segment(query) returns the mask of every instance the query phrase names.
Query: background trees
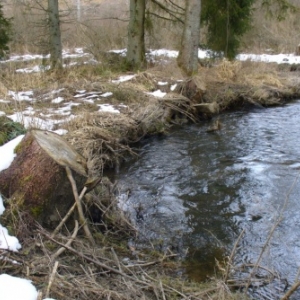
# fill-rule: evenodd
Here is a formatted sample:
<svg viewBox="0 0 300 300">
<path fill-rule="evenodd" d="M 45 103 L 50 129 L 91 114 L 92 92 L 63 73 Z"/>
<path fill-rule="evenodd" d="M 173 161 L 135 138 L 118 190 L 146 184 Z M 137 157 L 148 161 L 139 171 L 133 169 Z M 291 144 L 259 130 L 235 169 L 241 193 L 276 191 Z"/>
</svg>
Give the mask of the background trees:
<svg viewBox="0 0 300 300">
<path fill-rule="evenodd" d="M 77 16 L 77 1 L 73 0 L 60 1 L 60 15 L 64 18 L 60 20 L 61 38 L 64 47 L 83 47 L 97 56 L 98 52 L 113 49 L 128 48 L 127 59 L 129 66 L 136 68 L 142 67 L 145 61 L 145 49 L 165 48 L 178 50 L 187 44 L 181 40 L 184 31 L 185 7 L 190 1 L 172 0 L 81 0 L 80 21 Z M 294 15 L 289 10 L 286 0 L 201 0 L 201 23 L 199 39 L 199 43 L 230 58 L 234 57 L 237 51 L 264 52 L 267 48 L 277 52 L 285 51 L 292 52 L 299 43 L 300 19 L 300 12 L 296 11 Z M 53 2 L 58 0 L 2 0 L 5 17 L 14 17 L 12 24 L 14 36 L 10 45 L 14 52 L 26 51 L 42 53 L 50 53 L 48 40 L 49 32 L 41 24 L 46 24 L 48 1 Z M 278 12 L 286 11 L 286 17 L 283 21 Z M 300 7 L 299 0 L 288 0 L 293 4 Z M 266 15 L 272 15 L 276 18 L 267 18 Z M 280 22 L 275 16 L 279 16 Z"/>
<path fill-rule="evenodd" d="M 216 0 L 212 1 L 208 0 L 203 0 L 203 6 L 201 16 L 202 23 L 207 29 L 207 37 L 206 44 L 208 48 L 214 51 L 221 52 L 226 57 L 233 59 L 236 55 L 240 46 L 241 40 L 243 35 L 251 26 L 251 19 L 253 10 L 252 6 L 255 0 Z"/>
<path fill-rule="evenodd" d="M 145 20 L 146 0 L 130 0 L 130 18 L 128 26 L 128 33 L 127 56 L 127 61 L 131 69 L 137 69 L 143 67 L 145 63 Z"/>
<path fill-rule="evenodd" d="M 62 66 L 62 48 L 61 35 L 60 24 L 59 11 L 58 0 L 48 0 L 48 15 L 49 15 L 48 19 L 49 41 L 49 47 L 50 57 L 51 67 L 52 69 L 57 68 L 61 68 Z"/>
<path fill-rule="evenodd" d="M 197 72 L 198 68 L 198 52 L 200 36 L 200 23 L 201 1 L 199 0 L 186 0 L 185 14 L 184 25 L 178 59 L 178 64 L 184 71 L 187 75 L 191 75 Z"/>
<path fill-rule="evenodd" d="M 8 51 L 9 49 L 8 44 L 10 40 L 10 31 L 11 27 L 10 20 L 4 17 L 2 4 L 0 4 L 0 58 L 3 58 Z"/>
</svg>

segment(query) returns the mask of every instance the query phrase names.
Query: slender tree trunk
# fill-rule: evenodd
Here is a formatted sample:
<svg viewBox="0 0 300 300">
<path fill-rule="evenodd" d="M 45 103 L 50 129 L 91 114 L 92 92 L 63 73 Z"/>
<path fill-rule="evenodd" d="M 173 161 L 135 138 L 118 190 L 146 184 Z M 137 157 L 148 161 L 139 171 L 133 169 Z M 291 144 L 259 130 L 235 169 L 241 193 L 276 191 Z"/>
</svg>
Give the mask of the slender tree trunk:
<svg viewBox="0 0 300 300">
<path fill-rule="evenodd" d="M 80 22 L 81 20 L 81 0 L 77 0 L 77 21 Z"/>
<path fill-rule="evenodd" d="M 184 29 L 183 31 L 180 50 L 177 62 L 180 68 L 189 76 L 198 72 L 198 51 L 200 32 L 200 22 L 201 4 L 201 0 L 186 0 L 186 8 Z"/>
<path fill-rule="evenodd" d="M 62 66 L 62 48 L 61 37 L 60 24 L 59 13 L 58 0 L 48 0 L 48 7 L 49 29 L 49 38 L 50 54 L 51 68 L 61 68 Z"/>
<path fill-rule="evenodd" d="M 144 34 L 145 12 L 146 4 L 146 0 L 130 0 L 130 19 L 128 27 L 128 36 L 127 57 L 127 61 L 132 69 L 138 69 L 144 66 L 145 62 L 145 53 Z"/>
</svg>

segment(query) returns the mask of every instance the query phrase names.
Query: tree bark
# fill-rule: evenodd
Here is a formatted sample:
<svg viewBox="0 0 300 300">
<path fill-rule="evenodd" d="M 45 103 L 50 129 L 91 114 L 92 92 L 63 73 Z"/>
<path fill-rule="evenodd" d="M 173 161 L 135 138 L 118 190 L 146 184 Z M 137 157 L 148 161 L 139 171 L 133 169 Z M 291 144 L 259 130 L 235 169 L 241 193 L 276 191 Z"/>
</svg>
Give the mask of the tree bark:
<svg viewBox="0 0 300 300">
<path fill-rule="evenodd" d="M 200 32 L 200 22 L 201 4 L 201 0 L 187 0 L 186 5 L 185 19 L 184 28 L 181 41 L 181 45 L 179 54 L 177 62 L 180 68 L 189 76 L 197 73 L 198 69 L 198 51 Z"/>
<path fill-rule="evenodd" d="M 61 33 L 60 26 L 59 11 L 58 0 L 48 0 L 48 8 L 49 36 L 50 56 L 51 68 L 53 69 L 58 68 L 62 68 L 62 52 Z"/>
<path fill-rule="evenodd" d="M 66 170 L 63 164 L 67 166 L 72 164 L 72 161 L 80 161 L 81 156 L 70 149 L 69 143 L 63 142 L 60 147 L 56 138 L 54 133 L 49 133 L 45 132 L 53 146 L 54 155 L 50 156 L 44 149 L 45 144 L 41 143 L 39 136 L 36 136 L 33 131 L 27 133 L 15 150 L 17 155 L 9 168 L 0 172 L 0 191 L 2 195 L 9 199 L 8 201 L 9 205 L 17 210 L 28 212 L 34 220 L 49 228 L 55 228 L 67 212 L 74 202 L 74 198 L 71 185 L 66 174 Z M 82 189 L 86 180 L 85 172 L 83 167 L 83 171 L 79 170 L 82 174 L 77 171 L 74 178 L 78 189 Z M 59 159 L 52 159 L 56 157 Z"/>
<path fill-rule="evenodd" d="M 128 27 L 128 36 L 127 57 L 127 61 L 131 69 L 138 69 L 142 68 L 145 64 L 145 53 L 144 32 L 145 14 L 146 4 L 146 0 L 130 0 L 130 19 Z"/>
</svg>

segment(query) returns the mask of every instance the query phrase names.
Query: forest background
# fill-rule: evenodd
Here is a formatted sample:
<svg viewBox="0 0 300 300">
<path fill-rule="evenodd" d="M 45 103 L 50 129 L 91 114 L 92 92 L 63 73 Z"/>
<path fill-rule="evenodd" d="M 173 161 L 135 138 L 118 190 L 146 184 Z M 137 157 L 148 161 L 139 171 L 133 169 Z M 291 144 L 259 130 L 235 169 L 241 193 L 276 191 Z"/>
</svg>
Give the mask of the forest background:
<svg viewBox="0 0 300 300">
<path fill-rule="evenodd" d="M 129 0 L 63 0 L 59 2 L 61 26 L 61 35 L 63 48 L 83 47 L 97 57 L 99 52 L 114 49 L 122 49 L 127 47 L 127 28 L 129 20 Z M 250 25 L 246 33 L 239 37 L 239 52 L 262 53 L 266 52 L 277 53 L 293 53 L 300 41 L 300 15 L 299 4 L 297 0 L 289 0 L 290 4 L 294 5 L 296 9 L 289 10 L 281 0 L 275 1 L 258 0 L 245 2 L 253 2 L 250 13 L 251 20 Z M 11 53 L 48 53 L 47 43 L 46 24 L 47 15 L 45 11 L 47 7 L 47 1 L 39 0 L 2 0 L 2 4 L 5 17 L 12 18 L 12 40 L 10 44 Z M 146 49 L 157 49 L 162 48 L 179 49 L 180 45 L 183 25 L 179 22 L 169 22 L 170 14 L 165 12 L 157 5 L 147 3 L 146 10 L 145 31 L 145 39 Z M 200 40 L 199 45 L 203 47 L 209 46 L 209 27 L 205 21 L 201 26 Z M 215 31 L 220 33 L 224 29 L 222 25 L 215 24 Z M 202 13 L 205 13 L 205 1 L 202 1 Z M 182 6 L 183 1 L 171 1 Z M 159 1 L 163 4 L 167 5 L 169 1 Z M 201 16 L 204 22 L 205 16 Z M 215 8 L 216 11 L 222 8 Z M 217 6 L 219 1 L 215 1 Z"/>
</svg>

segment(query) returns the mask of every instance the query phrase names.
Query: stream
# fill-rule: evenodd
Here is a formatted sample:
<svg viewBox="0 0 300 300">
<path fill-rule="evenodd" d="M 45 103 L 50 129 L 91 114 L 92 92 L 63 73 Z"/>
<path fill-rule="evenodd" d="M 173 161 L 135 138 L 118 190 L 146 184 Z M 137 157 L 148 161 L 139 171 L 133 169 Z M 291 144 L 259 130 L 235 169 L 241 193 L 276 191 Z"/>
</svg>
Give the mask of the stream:
<svg viewBox="0 0 300 300">
<path fill-rule="evenodd" d="M 235 266 L 240 267 L 232 276 L 237 280 L 247 280 L 252 269 L 251 265 L 258 263 L 259 267 L 251 276 L 257 280 L 250 285 L 250 295 L 255 299 L 279 299 L 297 278 L 300 264 L 300 100 L 281 107 L 267 108 L 255 108 L 251 110 L 225 113 L 217 117 L 222 125 L 221 131 L 206 132 L 214 120 L 177 129 L 164 136 L 148 138 L 138 145 L 139 159 L 127 161 L 116 176 L 120 189 L 119 204 L 130 217 L 139 231 L 139 236 L 134 242 L 137 247 L 154 247 L 160 250 L 169 249 L 183 258 L 186 266 L 184 272 L 188 277 L 198 281 L 205 280 L 216 273 L 216 259 L 221 262 L 230 254 L 240 234 L 244 230 L 243 234 L 235 251 L 233 262 Z M 300 293 L 295 293 L 291 299 L 300 299 Z"/>
</svg>

